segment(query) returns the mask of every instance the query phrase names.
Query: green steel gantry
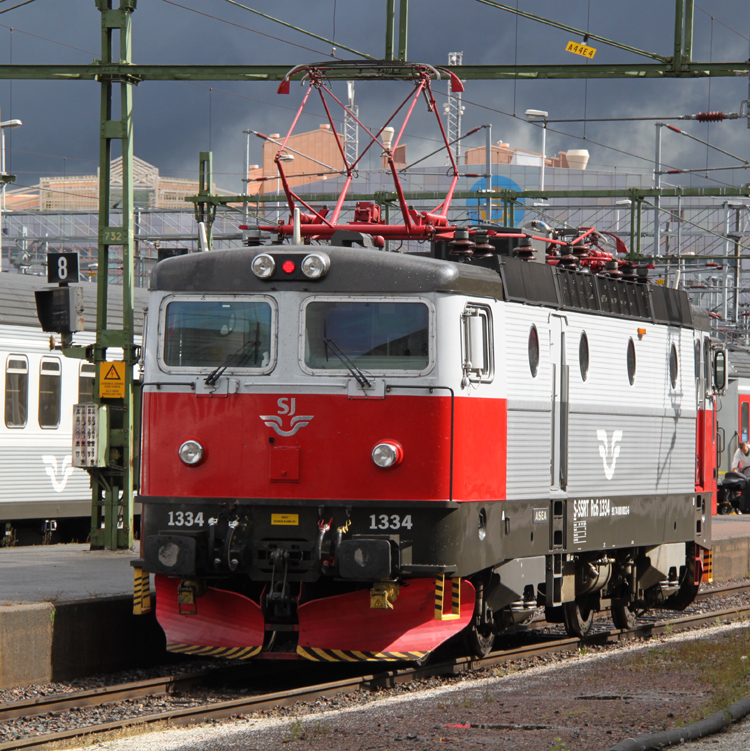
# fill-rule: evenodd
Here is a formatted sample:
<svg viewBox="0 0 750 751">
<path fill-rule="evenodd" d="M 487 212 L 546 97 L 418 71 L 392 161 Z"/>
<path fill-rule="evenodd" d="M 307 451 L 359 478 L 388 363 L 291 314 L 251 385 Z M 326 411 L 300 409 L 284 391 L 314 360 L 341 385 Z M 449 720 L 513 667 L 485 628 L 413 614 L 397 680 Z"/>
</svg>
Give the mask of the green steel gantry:
<svg viewBox="0 0 750 751">
<path fill-rule="evenodd" d="M 107 440 L 108 467 L 91 469 L 93 492 L 91 545 L 96 548 L 128 548 L 133 543 L 133 498 L 136 487 L 136 426 L 139 396 L 131 377 L 138 356 L 133 337 L 134 229 L 132 179 L 133 149 L 132 87 L 144 81 L 281 81 L 294 65 L 137 65 L 131 60 L 131 20 L 138 0 L 93 0 L 101 15 L 102 59 L 87 65 L 0 65 L 0 79 L 95 80 L 101 88 L 97 321 L 96 342 L 92 348 L 74 346 L 70 334 L 63 337 L 63 351 L 68 356 L 85 358 L 97 364 L 105 361 L 108 348 L 121 348 L 126 366 L 125 396 L 119 399 L 100 399 L 98 367 L 95 388 L 95 401 L 108 403 L 110 418 L 103 440 Z M 666 56 L 642 50 L 498 3 L 493 0 L 478 0 L 501 11 L 516 14 L 600 43 L 652 59 L 651 63 L 559 65 L 463 65 L 450 68 L 461 80 L 608 78 L 692 78 L 749 75 L 749 61 L 731 63 L 695 62 L 692 58 L 694 0 L 675 0 L 674 55 Z M 392 78 L 405 70 L 403 65 L 388 71 L 387 62 L 407 62 L 408 0 L 394 0 L 386 0 L 386 26 L 383 76 Z M 108 282 L 111 247 L 122 247 L 123 283 L 123 327 L 115 329 L 107 319 Z M 113 140 L 121 143 L 123 170 L 122 226 L 111 225 L 110 168 Z M 228 201 L 210 196 L 210 155 L 202 153 L 201 193 L 195 197 L 196 209 L 203 216 L 209 230 L 216 204 Z M 576 197 L 632 196 L 633 226 L 637 233 L 641 202 L 651 192 L 578 191 Z M 512 193 L 501 190 L 493 193 L 505 203 L 510 217 L 517 198 L 571 196 L 574 192 L 562 191 Z M 337 74 L 352 79 L 361 77 L 357 60 L 337 67 Z M 695 195 L 749 195 L 745 189 L 706 191 Z M 114 117 L 117 92 L 120 98 L 119 117 Z M 477 198 L 477 194 L 459 193 L 455 198 Z M 383 195 L 375 199 L 390 204 L 390 196 Z M 413 194 L 410 198 L 429 198 L 431 194 Z M 352 196 L 353 200 L 373 198 Z M 363 55 L 370 64 L 374 58 Z M 249 197 L 236 196 L 241 202 Z M 371 67 L 366 78 L 372 79 Z M 682 195 L 693 195 L 688 189 Z"/>
</svg>

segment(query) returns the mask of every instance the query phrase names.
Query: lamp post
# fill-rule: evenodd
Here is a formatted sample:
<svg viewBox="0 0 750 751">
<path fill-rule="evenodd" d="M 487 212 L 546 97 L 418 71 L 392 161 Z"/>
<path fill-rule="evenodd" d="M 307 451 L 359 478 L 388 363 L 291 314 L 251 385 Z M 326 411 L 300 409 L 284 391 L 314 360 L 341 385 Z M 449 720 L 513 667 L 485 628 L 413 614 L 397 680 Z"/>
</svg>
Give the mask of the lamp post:
<svg viewBox="0 0 750 751">
<path fill-rule="evenodd" d="M 540 182 L 540 190 L 544 191 L 546 152 L 546 135 L 548 116 L 549 112 L 545 111 L 531 109 L 527 109 L 525 115 L 530 122 L 543 121 L 542 144 L 542 156 Z"/>
<path fill-rule="evenodd" d="M 0 272 L 2 269 L 2 260 L 3 254 L 2 250 L 3 234 L 3 213 L 6 207 L 5 202 L 6 183 L 5 179 L 6 175 L 5 148 L 5 129 L 8 128 L 18 127 L 22 125 L 22 121 L 18 119 L 9 120 L 0 123 L 0 175 L 2 186 L 2 194 L 0 202 Z"/>
</svg>

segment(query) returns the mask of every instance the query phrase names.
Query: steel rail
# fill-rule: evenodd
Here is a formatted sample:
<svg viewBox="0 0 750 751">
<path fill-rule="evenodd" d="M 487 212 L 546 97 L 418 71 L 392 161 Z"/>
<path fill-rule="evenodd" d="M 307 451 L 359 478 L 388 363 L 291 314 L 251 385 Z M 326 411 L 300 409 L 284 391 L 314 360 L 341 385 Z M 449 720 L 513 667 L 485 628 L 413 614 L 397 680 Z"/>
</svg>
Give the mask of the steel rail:
<svg viewBox="0 0 750 751">
<path fill-rule="evenodd" d="M 214 678 L 230 677 L 237 673 L 246 672 L 251 665 L 245 664 L 206 669 L 188 673 L 171 675 L 114 685 L 18 701 L 0 705 L 0 723 L 15 719 L 37 716 L 42 714 L 62 712 L 71 709 L 83 707 L 93 707 L 134 698 L 140 698 L 165 695 L 178 690 L 186 689 Z"/>
<path fill-rule="evenodd" d="M 664 621 L 641 624 L 629 630 L 613 630 L 589 635 L 583 638 L 550 638 L 545 642 L 492 653 L 484 658 L 462 657 L 435 664 L 398 669 L 305 687 L 145 715 L 43 735 L 31 736 L 0 744 L 0 751 L 40 748 L 53 743 L 136 727 L 145 727 L 162 725 L 182 726 L 254 712 L 354 691 L 363 688 L 371 689 L 392 687 L 402 683 L 438 676 L 453 675 L 490 667 L 507 662 L 591 646 L 599 646 L 669 633 L 708 624 L 742 619 L 750 616 L 750 606 L 720 610 Z M 750 587 L 729 585 L 720 594 Z"/>
</svg>

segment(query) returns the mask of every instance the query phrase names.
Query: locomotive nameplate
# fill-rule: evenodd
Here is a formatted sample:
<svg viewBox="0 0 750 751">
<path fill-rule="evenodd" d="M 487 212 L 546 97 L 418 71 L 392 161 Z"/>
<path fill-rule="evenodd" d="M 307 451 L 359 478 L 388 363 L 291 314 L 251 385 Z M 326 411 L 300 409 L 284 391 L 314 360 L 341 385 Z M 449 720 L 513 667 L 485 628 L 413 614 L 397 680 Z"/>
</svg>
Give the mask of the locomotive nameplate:
<svg viewBox="0 0 750 751">
<path fill-rule="evenodd" d="M 286 514 L 280 513 L 280 514 L 271 514 L 271 525 L 288 526 L 299 526 L 299 514 Z"/>
<path fill-rule="evenodd" d="M 548 521 L 548 508 L 533 508 L 533 523 L 544 523 Z"/>
</svg>

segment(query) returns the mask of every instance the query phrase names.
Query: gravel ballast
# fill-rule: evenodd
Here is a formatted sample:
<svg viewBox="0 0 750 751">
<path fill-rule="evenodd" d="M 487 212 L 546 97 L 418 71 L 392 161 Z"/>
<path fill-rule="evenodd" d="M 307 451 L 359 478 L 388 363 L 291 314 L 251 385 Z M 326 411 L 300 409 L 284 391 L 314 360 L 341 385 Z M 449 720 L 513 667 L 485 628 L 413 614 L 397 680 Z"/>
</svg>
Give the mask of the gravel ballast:
<svg viewBox="0 0 750 751">
<path fill-rule="evenodd" d="M 372 694 L 365 692 L 184 729 L 167 730 L 125 738 L 93 741 L 95 747 L 109 751 L 163 751 L 173 749 L 261 751 L 280 748 L 335 751 L 405 748 L 410 749 L 467 748 L 513 751 L 603 751 L 626 739 L 683 725 L 710 696 L 698 664 L 684 669 L 656 669 L 647 656 L 662 645 L 689 640 L 711 638 L 748 626 L 738 622 L 614 647 L 595 648 L 567 656 L 550 656 L 521 661 L 470 676 L 430 680 Z M 716 744 L 744 731 L 745 722 L 735 731 L 684 745 L 679 748 L 721 748 Z"/>
</svg>

